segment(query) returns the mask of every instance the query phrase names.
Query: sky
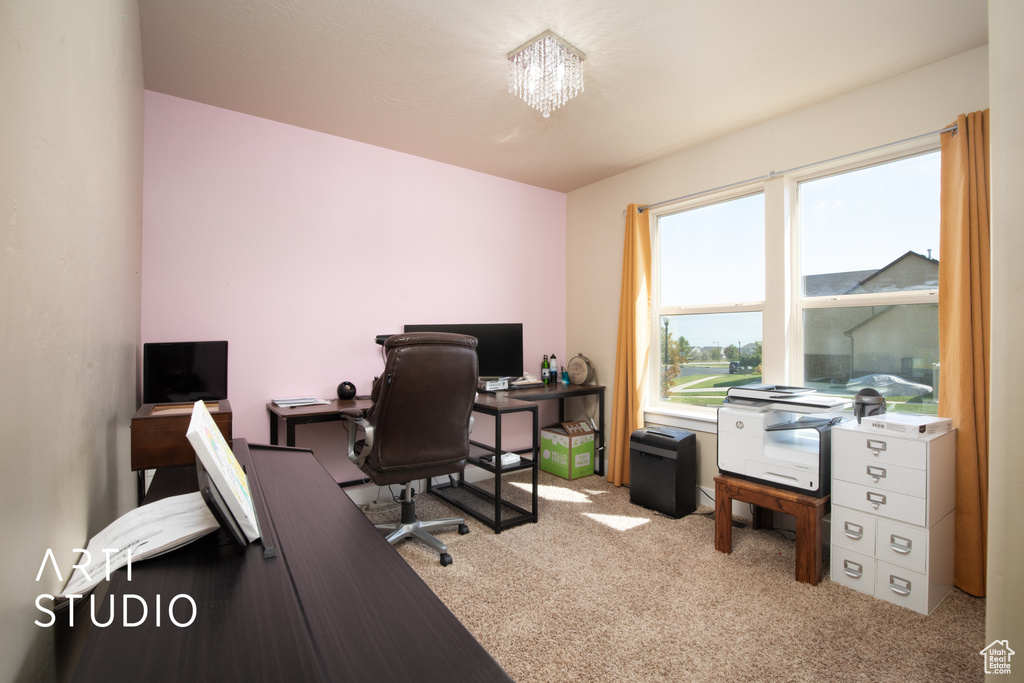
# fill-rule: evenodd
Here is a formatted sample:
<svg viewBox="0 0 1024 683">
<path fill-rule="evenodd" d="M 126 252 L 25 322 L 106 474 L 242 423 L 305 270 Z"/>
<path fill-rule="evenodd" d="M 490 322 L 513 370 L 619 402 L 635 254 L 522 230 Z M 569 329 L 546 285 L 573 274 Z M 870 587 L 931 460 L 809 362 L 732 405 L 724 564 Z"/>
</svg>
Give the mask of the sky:
<svg viewBox="0 0 1024 683">
<path fill-rule="evenodd" d="M 938 151 L 931 153 L 803 183 L 799 185 L 800 216 L 803 274 L 812 274 L 879 269 L 909 251 L 939 259 L 939 186 L 940 156 Z"/>
</svg>

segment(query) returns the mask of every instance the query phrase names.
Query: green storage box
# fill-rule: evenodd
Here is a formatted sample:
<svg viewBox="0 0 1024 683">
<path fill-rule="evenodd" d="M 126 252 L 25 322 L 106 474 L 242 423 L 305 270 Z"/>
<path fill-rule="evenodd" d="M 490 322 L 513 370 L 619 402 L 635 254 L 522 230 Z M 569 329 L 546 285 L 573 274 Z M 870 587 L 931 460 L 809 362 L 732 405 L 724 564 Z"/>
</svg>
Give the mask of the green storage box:
<svg viewBox="0 0 1024 683">
<path fill-rule="evenodd" d="M 594 433 L 585 422 L 567 422 L 560 425 L 552 425 L 541 430 L 541 450 L 540 469 L 566 479 L 571 480 L 594 474 Z"/>
</svg>

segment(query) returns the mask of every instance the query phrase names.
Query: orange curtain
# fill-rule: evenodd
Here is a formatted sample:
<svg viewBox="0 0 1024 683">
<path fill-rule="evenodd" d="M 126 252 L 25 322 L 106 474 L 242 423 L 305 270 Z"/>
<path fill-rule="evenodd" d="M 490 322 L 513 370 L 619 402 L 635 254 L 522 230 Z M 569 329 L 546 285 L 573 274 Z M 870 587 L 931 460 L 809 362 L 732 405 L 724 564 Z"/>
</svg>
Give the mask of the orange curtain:
<svg viewBox="0 0 1024 683">
<path fill-rule="evenodd" d="M 956 446 L 956 499 L 954 584 L 974 596 L 985 596 L 987 545 L 990 303 L 989 139 L 989 110 L 958 116 L 956 131 L 941 134 L 940 299 L 939 303 L 940 351 L 939 414 L 951 418 L 958 431 Z"/>
<path fill-rule="evenodd" d="M 607 478 L 616 486 L 629 483 L 629 442 L 631 433 L 643 425 L 643 388 L 647 374 L 650 338 L 651 268 L 651 250 L 648 212 L 639 212 L 637 204 L 629 204 L 626 219 L 616 357 Z"/>
</svg>

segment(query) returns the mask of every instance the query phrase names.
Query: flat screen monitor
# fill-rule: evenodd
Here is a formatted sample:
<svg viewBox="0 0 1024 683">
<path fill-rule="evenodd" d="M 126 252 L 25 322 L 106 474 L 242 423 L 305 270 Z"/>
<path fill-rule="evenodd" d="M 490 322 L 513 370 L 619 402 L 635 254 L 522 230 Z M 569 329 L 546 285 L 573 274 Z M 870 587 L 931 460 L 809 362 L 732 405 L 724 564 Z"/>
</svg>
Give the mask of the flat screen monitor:
<svg viewBox="0 0 1024 683">
<path fill-rule="evenodd" d="M 184 342 L 146 343 L 143 350 L 143 403 L 194 402 L 200 400 L 222 400 L 228 398 L 227 385 L 228 341 L 191 341 Z"/>
<path fill-rule="evenodd" d="M 404 332 L 418 332 L 422 331 L 445 332 L 468 335 L 478 339 L 477 349 L 479 377 L 521 377 L 523 373 L 523 323 L 502 323 L 500 324 L 425 324 L 405 325 Z"/>
</svg>

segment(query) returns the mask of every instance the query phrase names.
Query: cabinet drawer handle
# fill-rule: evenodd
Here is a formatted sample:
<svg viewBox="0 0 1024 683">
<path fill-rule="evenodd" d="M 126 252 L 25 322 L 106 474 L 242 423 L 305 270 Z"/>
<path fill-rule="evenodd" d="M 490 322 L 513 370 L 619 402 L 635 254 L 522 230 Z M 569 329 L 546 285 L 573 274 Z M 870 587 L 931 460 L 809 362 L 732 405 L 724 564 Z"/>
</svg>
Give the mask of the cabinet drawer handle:
<svg viewBox="0 0 1024 683">
<path fill-rule="evenodd" d="M 849 537 L 856 540 L 860 540 L 863 536 L 864 527 L 846 520 L 844 523 L 844 533 Z"/>
<path fill-rule="evenodd" d="M 866 469 L 867 475 L 871 477 L 874 483 L 878 483 L 879 480 L 887 477 L 887 470 L 884 468 L 871 466 L 867 466 Z"/>
<path fill-rule="evenodd" d="M 900 595 L 909 595 L 911 592 L 912 582 L 910 581 L 894 575 L 890 575 L 890 589 L 894 592 Z"/>
<path fill-rule="evenodd" d="M 866 494 L 866 498 L 873 508 L 877 510 L 880 506 L 886 504 L 887 497 L 883 494 L 868 491 Z"/>
<path fill-rule="evenodd" d="M 912 551 L 912 543 L 911 539 L 904 538 L 895 534 L 891 534 L 890 539 L 890 548 L 897 553 L 908 554 Z"/>
<path fill-rule="evenodd" d="M 866 442 L 868 450 L 872 451 L 873 455 L 878 456 L 887 449 L 887 445 L 884 441 L 869 439 Z"/>
<path fill-rule="evenodd" d="M 863 565 L 849 560 L 844 560 L 843 569 L 848 576 L 859 579 L 863 577 Z"/>
</svg>

